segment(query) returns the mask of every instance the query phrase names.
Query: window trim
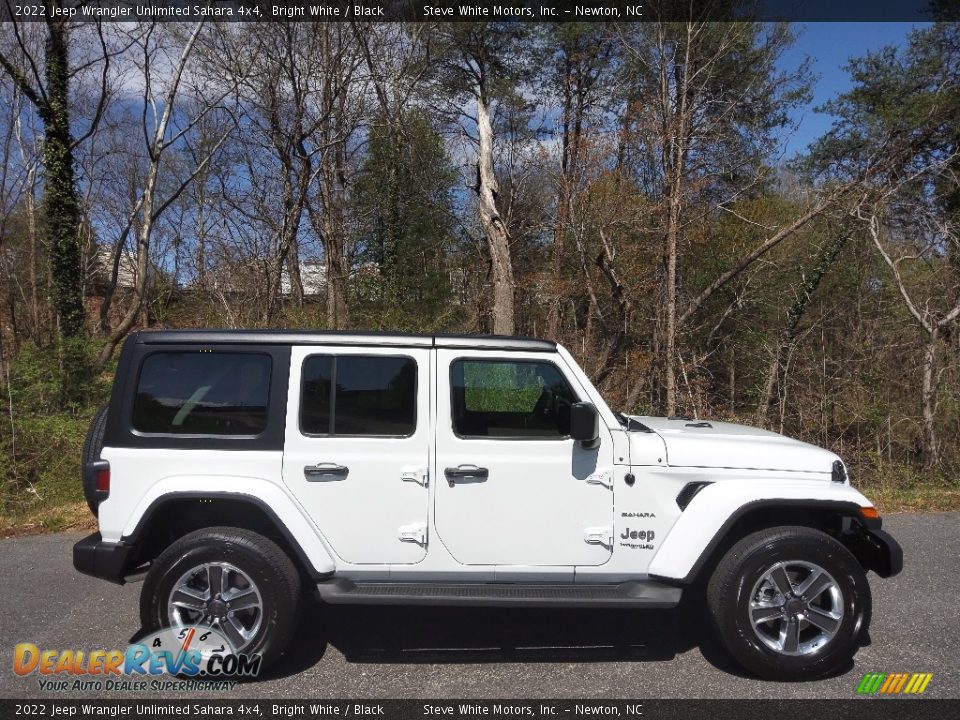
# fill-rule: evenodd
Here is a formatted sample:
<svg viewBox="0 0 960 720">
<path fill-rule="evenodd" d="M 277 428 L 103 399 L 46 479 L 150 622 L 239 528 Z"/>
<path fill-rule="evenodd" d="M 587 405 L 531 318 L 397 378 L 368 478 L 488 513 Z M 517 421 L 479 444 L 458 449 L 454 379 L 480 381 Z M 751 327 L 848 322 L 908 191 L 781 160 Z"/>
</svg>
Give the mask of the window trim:
<svg viewBox="0 0 960 720">
<path fill-rule="evenodd" d="M 271 421 L 271 406 L 275 360 L 271 352 L 260 350 L 229 350 L 217 352 L 212 349 L 175 348 L 173 349 L 161 349 L 143 354 L 139 361 L 130 404 L 128 422 L 129 432 L 136 437 L 145 438 L 234 440 L 258 440 L 268 431 Z M 178 354 L 182 355 L 195 354 L 202 354 L 207 351 L 212 355 L 258 355 L 268 358 L 270 363 L 268 375 L 267 400 L 265 408 L 265 421 L 263 429 L 256 433 L 229 434 L 219 433 L 194 433 L 150 432 L 137 429 L 134 424 L 134 410 L 145 364 L 151 357 L 161 354 Z"/>
<path fill-rule="evenodd" d="M 354 353 L 321 353 L 311 353 L 303 357 L 300 367 L 300 381 L 297 400 L 297 427 L 301 437 L 315 439 L 408 439 L 414 437 L 419 429 L 420 414 L 419 409 L 420 365 L 415 357 L 406 354 Z M 413 431 L 407 434 L 353 434 L 327 433 L 310 433 L 305 431 L 303 425 L 303 404 L 305 379 L 304 366 L 313 357 L 327 357 L 333 359 L 331 377 L 332 390 L 331 395 L 330 422 L 335 428 L 336 410 L 336 384 L 338 362 L 339 358 L 384 358 L 408 360 L 413 362 L 415 370 L 413 393 L 414 403 Z"/>
<path fill-rule="evenodd" d="M 501 363 L 508 363 L 549 364 L 555 368 L 577 402 L 583 401 L 568 377 L 556 362 L 548 359 L 524 358 L 507 358 L 464 355 L 452 358 L 449 363 L 448 372 L 449 397 L 450 413 L 449 417 L 451 433 L 459 439 L 467 441 L 476 440 L 500 441 L 553 442 L 563 442 L 571 439 L 569 434 L 548 437 L 522 436 L 485 436 L 463 435 L 457 432 L 454 421 L 453 412 L 454 407 L 453 398 L 454 387 L 453 368 L 456 363 L 464 361 L 471 361 Z"/>
</svg>

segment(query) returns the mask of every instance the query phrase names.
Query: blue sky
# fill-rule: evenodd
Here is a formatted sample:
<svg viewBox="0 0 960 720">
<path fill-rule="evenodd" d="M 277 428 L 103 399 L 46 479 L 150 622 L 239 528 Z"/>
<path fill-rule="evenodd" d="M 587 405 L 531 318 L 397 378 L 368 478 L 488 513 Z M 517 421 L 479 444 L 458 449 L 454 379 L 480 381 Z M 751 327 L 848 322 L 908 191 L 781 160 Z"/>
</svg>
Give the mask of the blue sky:
<svg viewBox="0 0 960 720">
<path fill-rule="evenodd" d="M 831 124 L 831 116 L 814 112 L 816 107 L 850 87 L 849 77 L 843 69 L 849 59 L 887 45 L 904 45 L 912 28 L 923 27 L 923 23 L 867 22 L 850 23 L 819 22 L 815 23 L 798 23 L 795 27 L 798 36 L 796 44 L 780 61 L 783 68 L 795 67 L 808 55 L 812 60 L 812 71 L 817 79 L 813 89 L 813 99 L 809 106 L 796 113 L 795 118 L 800 124 L 796 132 L 785 141 L 785 159 L 803 150 L 814 140 L 828 130 Z"/>
</svg>

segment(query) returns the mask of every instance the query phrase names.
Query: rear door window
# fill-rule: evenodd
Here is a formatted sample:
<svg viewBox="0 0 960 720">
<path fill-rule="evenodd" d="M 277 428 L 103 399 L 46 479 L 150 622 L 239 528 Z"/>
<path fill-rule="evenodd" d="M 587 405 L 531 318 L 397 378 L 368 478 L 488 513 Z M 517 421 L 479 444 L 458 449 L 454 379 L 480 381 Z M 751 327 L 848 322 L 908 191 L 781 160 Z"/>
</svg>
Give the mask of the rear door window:
<svg viewBox="0 0 960 720">
<path fill-rule="evenodd" d="M 313 355 L 304 360 L 300 417 L 301 430 L 305 435 L 406 437 L 414 434 L 416 427 L 416 402 L 417 364 L 412 358 L 395 356 L 330 355 Z"/>
<path fill-rule="evenodd" d="M 133 428 L 140 433 L 174 435 L 226 436 L 256 436 L 267 428 L 272 359 L 268 354 L 200 351 L 150 353 L 142 363 L 133 408 Z"/>
</svg>

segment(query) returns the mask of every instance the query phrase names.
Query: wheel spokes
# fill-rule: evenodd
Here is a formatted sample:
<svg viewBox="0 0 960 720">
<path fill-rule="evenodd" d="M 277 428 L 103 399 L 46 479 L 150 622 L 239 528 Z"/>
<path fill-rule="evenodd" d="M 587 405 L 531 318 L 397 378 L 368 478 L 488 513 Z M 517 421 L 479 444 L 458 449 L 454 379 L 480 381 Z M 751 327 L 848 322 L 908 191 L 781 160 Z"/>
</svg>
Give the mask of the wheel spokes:
<svg viewBox="0 0 960 720">
<path fill-rule="evenodd" d="M 204 612 L 207 599 L 203 594 L 186 586 L 182 586 L 173 592 L 170 602 L 174 606 L 196 612 Z"/>
<path fill-rule="evenodd" d="M 234 617 L 229 617 L 225 622 L 221 623 L 221 627 L 236 652 L 241 650 L 248 640 L 248 632 L 238 620 Z"/>
<path fill-rule="evenodd" d="M 783 610 L 782 605 L 770 603 L 752 603 L 750 612 L 752 621 L 757 624 L 780 618 L 783 614 Z"/>
<path fill-rule="evenodd" d="M 234 651 L 239 651 L 251 643 L 262 626 L 264 618 L 263 599 L 255 583 L 244 570 L 225 561 L 198 564 L 183 574 L 174 586 L 167 601 L 167 618 L 173 627 L 196 627 L 213 628 L 222 634 L 224 641 L 232 645 Z"/>
<path fill-rule="evenodd" d="M 793 588 L 785 569 L 783 565 L 777 565 L 768 572 L 767 577 L 781 595 L 785 596 L 792 592 Z"/>
<path fill-rule="evenodd" d="M 207 571 L 209 591 L 212 597 L 216 597 L 223 594 L 226 589 L 228 572 L 221 566 L 217 564 L 211 564 L 207 566 Z"/>
<path fill-rule="evenodd" d="M 816 652 L 837 635 L 845 617 L 844 597 L 839 585 L 827 570 L 808 560 L 789 559 L 772 562 L 753 586 L 747 610 L 754 634 L 771 650 L 784 655 L 801 656 Z"/>
<path fill-rule="evenodd" d="M 259 598 L 256 592 L 252 590 L 239 591 L 234 595 L 228 598 L 229 606 L 230 610 L 237 611 L 253 608 L 259 608 Z"/>
<path fill-rule="evenodd" d="M 808 601 L 812 601 L 827 589 L 833 586 L 833 581 L 826 573 L 818 569 L 812 571 L 808 577 L 796 588 L 796 594 L 805 597 Z"/>
<path fill-rule="evenodd" d="M 829 636 L 833 636 L 839 628 L 841 622 L 841 618 L 825 612 L 819 608 L 808 606 L 808 611 L 804 617 L 807 621 L 821 630 Z"/>
<path fill-rule="evenodd" d="M 796 653 L 799 646 L 799 623 L 793 620 L 781 622 L 780 640 L 781 650 L 786 653 Z"/>
</svg>

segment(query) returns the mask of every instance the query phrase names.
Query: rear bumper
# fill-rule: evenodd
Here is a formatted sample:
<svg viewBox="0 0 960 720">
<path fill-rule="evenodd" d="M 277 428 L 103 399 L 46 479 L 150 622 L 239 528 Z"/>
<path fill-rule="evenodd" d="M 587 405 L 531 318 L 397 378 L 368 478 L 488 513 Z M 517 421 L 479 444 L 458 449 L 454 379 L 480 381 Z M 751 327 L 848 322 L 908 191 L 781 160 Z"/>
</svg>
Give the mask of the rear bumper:
<svg viewBox="0 0 960 720">
<path fill-rule="evenodd" d="M 73 548 L 73 562 L 75 569 L 84 574 L 119 584 L 124 584 L 124 577 L 132 559 L 134 546 L 121 542 L 115 543 L 104 542 L 99 533 L 95 533 L 76 543 Z"/>
</svg>

